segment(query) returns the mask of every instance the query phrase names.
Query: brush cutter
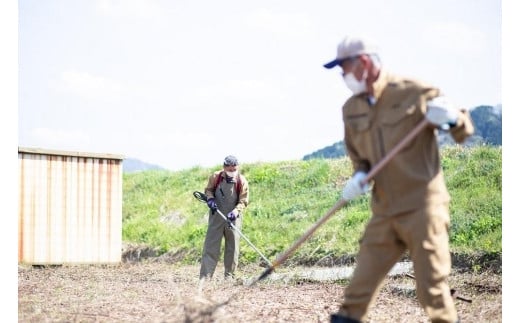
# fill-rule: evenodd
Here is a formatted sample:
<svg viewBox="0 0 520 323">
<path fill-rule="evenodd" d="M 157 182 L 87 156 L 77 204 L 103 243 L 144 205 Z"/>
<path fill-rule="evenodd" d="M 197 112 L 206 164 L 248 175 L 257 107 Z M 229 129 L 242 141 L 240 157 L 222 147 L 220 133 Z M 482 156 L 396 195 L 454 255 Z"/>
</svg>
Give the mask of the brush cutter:
<svg viewBox="0 0 520 323">
<path fill-rule="evenodd" d="M 273 272 L 275 268 L 281 264 L 304 242 L 324 223 L 334 214 L 349 202 L 341 197 L 332 208 L 302 236 L 286 251 L 279 256 L 270 267 L 265 270 L 259 277 L 250 284 L 250 286 L 263 279 L 264 279 Z M 391 159 L 424 129 L 430 123 L 424 118 L 420 123 L 399 142 L 389 153 L 370 170 L 362 184 L 367 184 Z"/>
<path fill-rule="evenodd" d="M 271 262 L 253 245 L 247 237 L 242 234 L 242 233 L 221 211 L 217 208 L 217 212 L 227 223 L 231 228 L 235 231 L 253 248 L 262 258 L 270 267 L 273 266 Z M 206 203 L 207 203 L 207 197 L 204 193 L 196 191 L 193 194 L 195 198 L 201 202 Z"/>
</svg>

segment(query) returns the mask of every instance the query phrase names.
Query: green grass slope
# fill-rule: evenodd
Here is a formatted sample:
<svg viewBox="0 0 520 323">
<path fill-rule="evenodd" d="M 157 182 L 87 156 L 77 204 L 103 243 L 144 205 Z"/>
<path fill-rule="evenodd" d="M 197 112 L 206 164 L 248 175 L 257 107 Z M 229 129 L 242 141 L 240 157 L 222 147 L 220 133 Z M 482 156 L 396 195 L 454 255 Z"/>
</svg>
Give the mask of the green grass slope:
<svg viewBox="0 0 520 323">
<path fill-rule="evenodd" d="M 250 182 L 250 204 L 244 215 L 242 233 L 268 258 L 272 260 L 291 246 L 336 203 L 340 196 L 343 185 L 352 172 L 351 164 L 346 158 L 336 159 L 320 159 L 289 161 L 270 163 L 242 164 L 241 171 Z M 184 263 L 196 263 L 200 259 L 207 223 L 208 210 L 205 204 L 194 199 L 193 191 L 203 191 L 210 173 L 221 168 L 217 166 L 210 168 L 197 167 L 177 172 L 157 170 L 123 175 L 123 242 L 144 244 L 157 249 L 159 253 L 181 253 Z M 502 147 L 480 146 L 469 148 L 455 146 L 442 148 L 442 163 L 450 193 L 452 197 L 450 238 L 453 253 L 468 254 L 502 255 Z M 357 254 L 359 240 L 370 215 L 368 195 L 349 203 L 335 214 L 292 254 L 287 262 L 310 263 L 344 262 Z M 259 262 L 263 259 L 246 242 L 242 240 L 240 262 L 245 264 Z"/>
</svg>

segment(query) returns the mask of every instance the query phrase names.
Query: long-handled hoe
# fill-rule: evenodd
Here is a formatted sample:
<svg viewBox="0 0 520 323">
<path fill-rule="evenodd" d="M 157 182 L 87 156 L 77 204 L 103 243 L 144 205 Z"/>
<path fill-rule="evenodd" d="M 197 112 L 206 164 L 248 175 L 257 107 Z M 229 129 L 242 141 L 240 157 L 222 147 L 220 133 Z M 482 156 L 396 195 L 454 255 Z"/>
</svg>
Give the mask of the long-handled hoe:
<svg viewBox="0 0 520 323">
<path fill-rule="evenodd" d="M 251 282 L 250 286 L 254 285 L 257 282 L 264 279 L 273 272 L 275 268 L 281 264 L 304 242 L 324 223 L 334 214 L 340 209 L 348 203 L 348 201 L 340 198 L 332 208 L 317 222 L 306 232 L 286 251 L 279 256 L 277 258 L 272 265 L 268 268 L 255 280 Z M 397 153 L 413 139 L 430 123 L 424 118 L 420 123 L 397 144 L 389 153 L 370 170 L 364 182 L 364 184 L 368 183 Z"/>
</svg>

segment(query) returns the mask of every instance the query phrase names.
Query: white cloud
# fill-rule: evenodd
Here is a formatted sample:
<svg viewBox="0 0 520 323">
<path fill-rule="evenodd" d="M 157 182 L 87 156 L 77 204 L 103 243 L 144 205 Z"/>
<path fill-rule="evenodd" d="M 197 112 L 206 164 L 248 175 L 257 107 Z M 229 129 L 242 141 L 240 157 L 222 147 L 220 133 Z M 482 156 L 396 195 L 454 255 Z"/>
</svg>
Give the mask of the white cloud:
<svg viewBox="0 0 520 323">
<path fill-rule="evenodd" d="M 201 131 L 190 131 L 189 126 L 185 127 L 187 128 L 174 130 L 163 132 L 147 132 L 142 136 L 142 140 L 145 145 L 154 146 L 159 142 L 166 143 L 170 147 L 174 147 L 184 149 L 192 149 L 200 143 L 205 143 L 215 141 L 214 136 L 212 136 L 208 133 Z"/>
<path fill-rule="evenodd" d="M 259 80 L 225 80 L 221 82 L 216 83 L 190 91 L 182 100 L 182 106 L 192 107 L 202 110 L 214 110 L 216 105 L 225 110 L 227 109 L 234 110 L 238 109 L 243 112 L 250 112 L 260 108 L 267 110 L 277 107 L 270 107 L 272 101 L 281 103 L 287 100 L 287 96 L 281 89 L 277 88 L 270 83 Z"/>
<path fill-rule="evenodd" d="M 35 128 L 31 130 L 31 141 L 37 146 L 41 146 L 49 149 L 59 147 L 59 149 L 83 150 L 90 145 L 91 139 L 89 135 L 79 130 L 70 131 L 57 129 L 41 128 Z"/>
<path fill-rule="evenodd" d="M 125 90 L 124 86 L 117 81 L 105 77 L 93 75 L 86 72 L 80 72 L 73 70 L 68 70 L 61 73 L 60 78 L 57 82 L 52 83 L 50 87 L 58 92 L 62 92 L 80 96 L 85 98 L 96 99 L 116 99 L 120 97 Z"/>
<path fill-rule="evenodd" d="M 162 10 L 155 0 L 97 0 L 96 6 L 97 11 L 103 15 L 119 18 L 128 18 L 132 19 L 141 18 L 154 18 L 152 19 L 160 18 Z"/>
<path fill-rule="evenodd" d="M 244 21 L 245 25 L 264 32 L 266 31 L 275 35 L 283 37 L 287 37 L 293 39 L 301 39 L 299 40 L 307 39 L 314 34 L 316 29 L 314 28 L 309 16 L 307 14 L 299 13 L 275 13 L 266 9 L 261 9 L 245 17 Z"/>
<path fill-rule="evenodd" d="M 444 55 L 452 53 L 460 53 L 477 52 L 485 50 L 486 42 L 485 35 L 481 31 L 473 29 L 463 23 L 455 22 L 440 22 L 429 26 L 424 30 L 422 39 L 431 50 L 439 53 L 439 55 Z"/>
</svg>

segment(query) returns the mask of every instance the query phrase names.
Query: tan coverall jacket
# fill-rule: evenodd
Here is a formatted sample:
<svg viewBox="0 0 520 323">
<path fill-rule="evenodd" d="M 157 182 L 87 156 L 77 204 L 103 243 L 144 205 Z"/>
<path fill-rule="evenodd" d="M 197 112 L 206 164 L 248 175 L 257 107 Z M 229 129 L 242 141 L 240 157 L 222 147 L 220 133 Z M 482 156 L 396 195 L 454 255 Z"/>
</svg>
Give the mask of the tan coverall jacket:
<svg viewBox="0 0 520 323">
<path fill-rule="evenodd" d="M 348 155 L 353 163 L 354 171 L 368 171 L 375 165 L 415 127 L 424 117 L 427 109 L 426 102 L 431 99 L 440 95 L 439 90 L 416 81 L 393 76 L 382 70 L 380 76 L 374 85 L 376 101 L 375 106 L 369 105 L 367 95 L 350 97 L 343 107 L 344 139 Z M 426 202 L 449 202 L 449 196 L 445 183 L 441 167 L 437 139 L 437 130 L 428 129 L 421 133 L 386 165 L 374 178 L 374 185 L 372 193 L 372 210 L 375 215 L 390 215 L 425 206 Z M 468 111 L 463 111 L 463 117 L 459 118 L 457 125 L 449 130 L 456 143 L 461 143 L 475 131 Z"/>
</svg>

